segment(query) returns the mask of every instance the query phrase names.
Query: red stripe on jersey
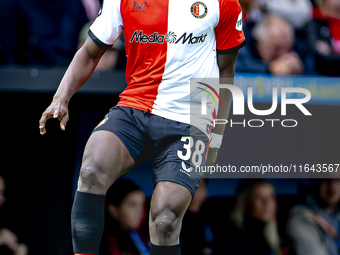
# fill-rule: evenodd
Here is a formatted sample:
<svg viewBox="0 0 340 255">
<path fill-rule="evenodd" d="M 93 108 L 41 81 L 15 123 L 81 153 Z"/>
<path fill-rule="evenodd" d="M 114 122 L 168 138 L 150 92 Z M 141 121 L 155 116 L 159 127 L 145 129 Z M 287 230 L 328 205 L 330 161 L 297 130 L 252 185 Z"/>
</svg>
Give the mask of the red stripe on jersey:
<svg viewBox="0 0 340 255">
<path fill-rule="evenodd" d="M 76 253 L 73 255 L 96 255 L 94 254 L 84 254 Z"/>
<path fill-rule="evenodd" d="M 164 39 L 164 35 L 167 33 L 168 23 L 168 1 L 147 0 L 121 0 L 121 13 L 124 25 L 124 33 L 127 58 L 126 73 L 126 78 L 128 86 L 120 95 L 119 106 L 126 106 L 142 110 L 151 110 L 158 92 L 158 87 L 162 79 L 163 74 L 166 61 L 167 44 Z"/>
</svg>

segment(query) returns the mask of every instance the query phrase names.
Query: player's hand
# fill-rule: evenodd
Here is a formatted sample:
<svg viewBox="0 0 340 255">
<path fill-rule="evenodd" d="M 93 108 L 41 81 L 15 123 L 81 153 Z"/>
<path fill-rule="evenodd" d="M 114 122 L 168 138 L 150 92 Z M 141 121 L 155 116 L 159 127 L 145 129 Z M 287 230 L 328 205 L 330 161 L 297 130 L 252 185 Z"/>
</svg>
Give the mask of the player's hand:
<svg viewBox="0 0 340 255">
<path fill-rule="evenodd" d="M 216 148 L 209 148 L 206 164 L 206 166 L 210 166 L 214 165 L 215 162 L 218 154 L 218 150 L 220 149 Z"/>
<path fill-rule="evenodd" d="M 60 121 L 60 129 L 65 130 L 67 122 L 69 118 L 68 108 L 68 104 L 66 101 L 57 99 L 53 99 L 52 103 L 51 104 L 45 111 L 42 115 L 41 120 L 40 118 L 39 124 L 40 134 L 42 135 L 46 133 L 46 127 L 45 129 L 46 121 L 50 118 L 58 118 Z"/>
</svg>

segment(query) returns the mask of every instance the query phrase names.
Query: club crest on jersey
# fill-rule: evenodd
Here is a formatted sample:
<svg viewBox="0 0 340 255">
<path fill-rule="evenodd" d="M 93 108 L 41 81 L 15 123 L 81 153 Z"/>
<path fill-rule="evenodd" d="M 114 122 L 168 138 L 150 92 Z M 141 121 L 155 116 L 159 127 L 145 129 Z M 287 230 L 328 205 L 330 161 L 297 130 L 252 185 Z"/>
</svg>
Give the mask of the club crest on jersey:
<svg viewBox="0 0 340 255">
<path fill-rule="evenodd" d="M 97 128 L 102 125 L 106 123 L 107 122 L 109 117 L 108 118 L 108 114 L 106 114 L 105 118 L 95 127 Z"/>
<path fill-rule="evenodd" d="M 197 1 L 199 2 L 194 2 L 191 7 L 191 12 L 194 17 L 200 19 L 204 18 L 207 14 L 208 10 L 207 6 L 202 2 L 201 2 Z"/>
</svg>

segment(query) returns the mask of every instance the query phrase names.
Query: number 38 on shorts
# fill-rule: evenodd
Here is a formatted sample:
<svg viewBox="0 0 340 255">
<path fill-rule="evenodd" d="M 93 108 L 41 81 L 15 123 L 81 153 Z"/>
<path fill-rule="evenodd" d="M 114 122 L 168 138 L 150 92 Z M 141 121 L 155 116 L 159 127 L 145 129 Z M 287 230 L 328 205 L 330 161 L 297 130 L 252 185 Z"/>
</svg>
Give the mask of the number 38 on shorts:
<svg viewBox="0 0 340 255">
<path fill-rule="evenodd" d="M 182 163 L 182 167 L 184 171 L 191 172 L 194 166 L 196 168 L 205 165 L 207 151 L 206 150 L 206 144 L 203 140 L 199 139 L 195 139 L 191 136 L 183 136 L 182 135 L 181 140 L 183 143 L 183 148 L 178 150 L 177 151 L 177 155 L 179 159 L 183 160 Z M 189 163 L 190 162 L 191 167 L 187 168 L 185 163 Z"/>
</svg>

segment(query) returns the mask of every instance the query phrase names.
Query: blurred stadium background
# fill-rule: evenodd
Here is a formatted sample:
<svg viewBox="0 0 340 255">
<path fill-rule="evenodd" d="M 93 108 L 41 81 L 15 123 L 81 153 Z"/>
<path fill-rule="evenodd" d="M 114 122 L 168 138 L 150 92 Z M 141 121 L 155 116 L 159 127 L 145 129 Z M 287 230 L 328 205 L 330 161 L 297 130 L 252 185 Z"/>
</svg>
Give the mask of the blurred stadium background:
<svg viewBox="0 0 340 255">
<path fill-rule="evenodd" d="M 96 0 L 1 0 L 0 5 L 0 78 L 1 142 L 2 148 L 0 174 L 4 177 L 6 184 L 6 202 L 0 209 L 0 227 L 10 228 L 29 248 L 29 254 L 44 255 L 71 254 L 70 212 L 83 150 L 88 137 L 110 108 L 118 102 L 118 95 L 126 86 L 124 75 L 125 56 L 123 39 L 110 49 L 89 81 L 70 101 L 70 119 L 65 132 L 60 131 L 57 121 L 48 120 L 46 136 L 39 136 L 38 122 L 42 113 L 49 104 L 63 74 L 77 49 L 84 43 L 89 25 L 97 15 L 101 2 Z M 314 117 L 307 117 L 294 107 L 288 107 L 289 117 L 299 121 L 299 126 L 293 129 L 263 127 L 258 129 L 238 127 L 227 129 L 217 162 L 238 165 L 252 165 L 264 162 L 273 164 L 340 163 L 340 120 L 339 116 L 340 102 L 340 1 L 334 0 L 285 0 L 277 1 L 255 0 L 240 0 L 243 10 L 243 25 L 248 46 L 240 50 L 236 68 L 237 75 L 236 84 L 245 87 L 253 86 L 255 109 L 268 109 L 271 105 L 271 87 L 277 87 L 302 85 L 312 91 L 312 99 L 306 106 Z M 284 233 L 289 209 L 298 202 L 301 190 L 311 185 L 309 179 L 270 179 L 278 195 L 279 210 L 278 217 L 279 232 Z M 227 214 L 233 205 L 239 179 L 226 178 L 222 179 L 210 179 L 208 183 L 208 200 L 212 201 L 219 197 L 224 204 L 218 208 Z M 152 182 L 148 162 L 125 176 L 139 185 L 148 198 L 152 193 Z M 271 117 L 282 119 L 279 107 Z M 254 118 L 248 110 L 243 118 Z"/>
</svg>

